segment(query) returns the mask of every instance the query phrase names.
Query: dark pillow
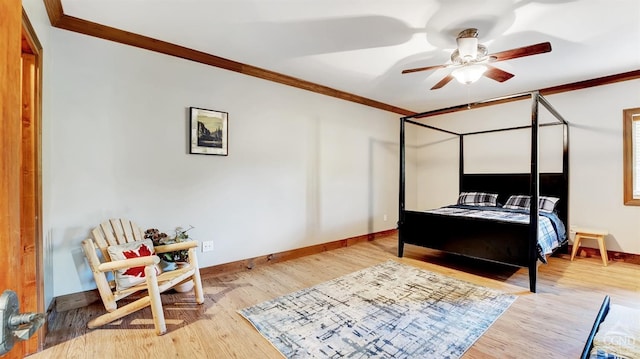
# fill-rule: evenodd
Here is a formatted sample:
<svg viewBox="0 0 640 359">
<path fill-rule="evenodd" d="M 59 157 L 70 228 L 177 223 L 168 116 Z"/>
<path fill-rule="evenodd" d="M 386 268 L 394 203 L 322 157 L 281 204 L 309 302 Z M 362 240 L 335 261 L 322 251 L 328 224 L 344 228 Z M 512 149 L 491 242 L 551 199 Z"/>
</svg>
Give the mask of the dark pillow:
<svg viewBox="0 0 640 359">
<path fill-rule="evenodd" d="M 482 206 L 497 206 L 497 202 L 498 194 L 479 192 L 461 192 L 458 199 L 457 204 L 459 205 Z"/>
<path fill-rule="evenodd" d="M 503 208 L 512 209 L 524 209 L 528 210 L 530 207 L 530 196 L 526 195 L 511 195 L 507 200 L 503 206 Z"/>
<path fill-rule="evenodd" d="M 542 211 L 548 212 L 552 212 L 554 211 L 559 200 L 559 198 L 553 197 L 544 196 L 540 196 L 539 199 L 539 210 Z"/>
<path fill-rule="evenodd" d="M 508 199 L 502 208 L 517 209 L 523 209 L 530 210 L 530 196 L 526 195 L 511 195 Z M 549 212 L 553 212 L 560 198 L 545 196 L 540 196 L 538 206 L 540 211 Z"/>
</svg>

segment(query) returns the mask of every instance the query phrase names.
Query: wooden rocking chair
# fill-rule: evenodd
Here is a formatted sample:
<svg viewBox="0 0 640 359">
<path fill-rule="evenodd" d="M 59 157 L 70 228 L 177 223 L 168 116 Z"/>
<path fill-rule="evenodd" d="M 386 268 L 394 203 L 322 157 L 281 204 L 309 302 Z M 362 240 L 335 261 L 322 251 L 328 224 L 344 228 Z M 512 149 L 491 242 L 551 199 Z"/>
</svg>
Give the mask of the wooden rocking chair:
<svg viewBox="0 0 640 359">
<path fill-rule="evenodd" d="M 125 219 L 112 219 L 101 224 L 92 231 L 92 238 L 84 240 L 81 244 L 94 276 L 100 296 L 108 313 L 102 315 L 90 321 L 87 326 L 92 329 L 105 325 L 150 305 L 157 336 L 166 333 L 166 327 L 160 294 L 165 291 L 185 282 L 193 281 L 196 302 L 201 305 L 204 301 L 200 274 L 197 262 L 196 250 L 198 243 L 194 240 L 154 247 L 156 253 L 163 253 L 181 250 L 188 250 L 188 264 L 175 270 L 157 274 L 157 270 L 160 259 L 155 255 L 140 256 L 119 260 L 112 260 L 111 251 L 122 246 L 143 246 L 151 240 L 145 240 L 143 233 L 135 223 Z M 144 280 L 138 279 L 143 282 L 127 288 L 122 288 L 113 281 L 107 280 L 107 273 L 113 272 L 115 277 L 118 270 L 122 271 L 132 270 L 141 277 L 144 271 Z M 117 301 L 140 291 L 146 291 L 144 296 L 130 303 L 118 308 Z M 102 262 L 97 253 L 97 249 L 102 254 Z"/>
</svg>

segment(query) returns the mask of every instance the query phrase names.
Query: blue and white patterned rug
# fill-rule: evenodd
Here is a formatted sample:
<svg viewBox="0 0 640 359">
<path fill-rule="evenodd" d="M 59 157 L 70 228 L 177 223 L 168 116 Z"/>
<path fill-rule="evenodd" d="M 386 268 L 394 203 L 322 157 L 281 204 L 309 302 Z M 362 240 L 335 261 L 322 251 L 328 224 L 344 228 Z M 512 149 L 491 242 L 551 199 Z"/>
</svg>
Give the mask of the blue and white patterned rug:
<svg viewBox="0 0 640 359">
<path fill-rule="evenodd" d="M 515 300 L 515 296 L 392 261 L 388 261 L 338 278 L 330 281 L 243 309 L 238 311 L 287 358 L 460 358 L 468 349 Z"/>
</svg>

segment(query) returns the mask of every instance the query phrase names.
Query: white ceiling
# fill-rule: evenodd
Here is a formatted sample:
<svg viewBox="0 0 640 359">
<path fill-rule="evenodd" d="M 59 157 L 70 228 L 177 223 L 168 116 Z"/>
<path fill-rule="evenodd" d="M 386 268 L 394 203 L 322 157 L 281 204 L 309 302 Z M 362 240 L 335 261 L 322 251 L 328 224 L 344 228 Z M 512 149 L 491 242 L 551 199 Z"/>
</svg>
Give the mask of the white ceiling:
<svg viewBox="0 0 640 359">
<path fill-rule="evenodd" d="M 180 45 L 316 83 L 416 112 L 442 108 L 495 97 L 570 83 L 640 69 L 640 0 L 309 0 L 61 0 L 65 14 Z M 547 41 L 552 44 L 552 52 L 500 62 L 493 65 L 514 74 L 513 78 L 502 84 L 484 77 L 473 85 L 463 85 L 453 81 L 438 91 L 429 89 L 451 70 L 445 69 L 401 75 L 402 69 L 446 63 L 456 46 L 455 39 L 459 31 L 470 27 L 479 29 L 479 41 L 493 53 Z"/>
</svg>

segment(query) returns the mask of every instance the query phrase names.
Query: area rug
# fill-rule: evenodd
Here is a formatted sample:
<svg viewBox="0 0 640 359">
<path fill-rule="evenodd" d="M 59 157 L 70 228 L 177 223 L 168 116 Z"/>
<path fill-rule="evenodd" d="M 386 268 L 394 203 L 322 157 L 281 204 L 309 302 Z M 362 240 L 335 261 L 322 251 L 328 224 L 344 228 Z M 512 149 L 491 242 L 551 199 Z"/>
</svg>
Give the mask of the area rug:
<svg viewBox="0 0 640 359">
<path fill-rule="evenodd" d="M 389 261 L 338 278 L 330 281 L 243 309 L 238 312 L 247 320 L 287 358 L 459 358 L 493 323 L 515 300 L 515 296 L 393 261 Z"/>
</svg>

